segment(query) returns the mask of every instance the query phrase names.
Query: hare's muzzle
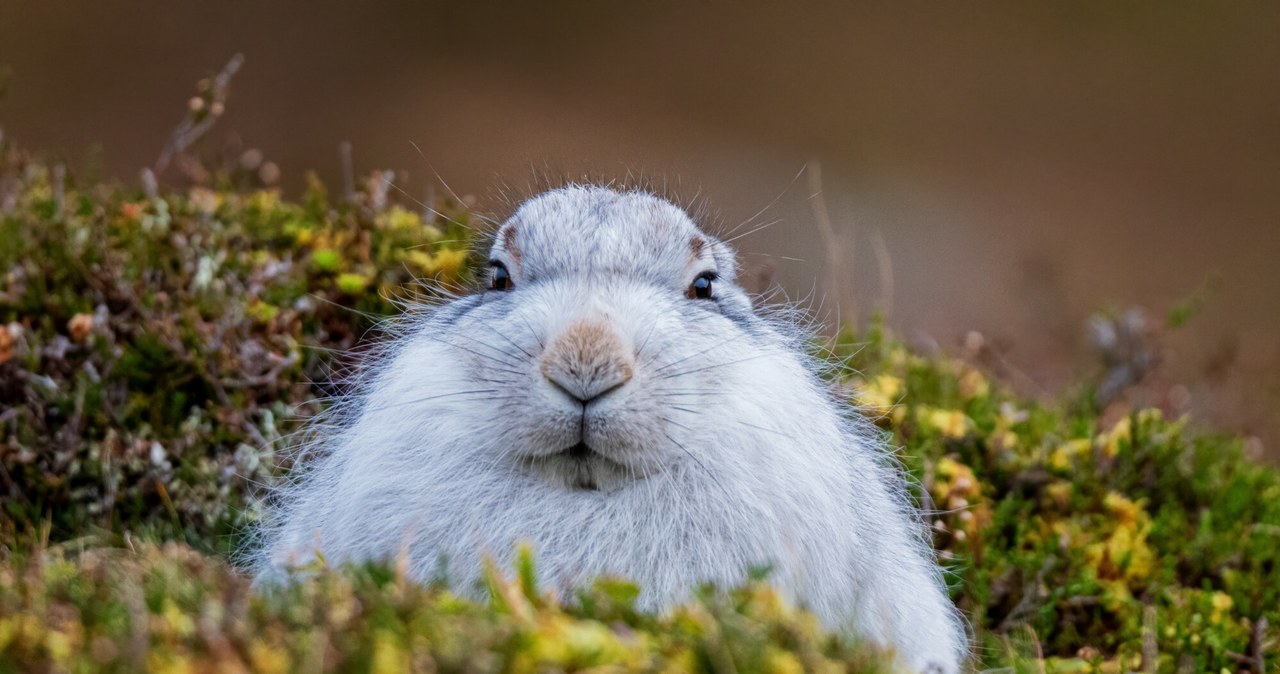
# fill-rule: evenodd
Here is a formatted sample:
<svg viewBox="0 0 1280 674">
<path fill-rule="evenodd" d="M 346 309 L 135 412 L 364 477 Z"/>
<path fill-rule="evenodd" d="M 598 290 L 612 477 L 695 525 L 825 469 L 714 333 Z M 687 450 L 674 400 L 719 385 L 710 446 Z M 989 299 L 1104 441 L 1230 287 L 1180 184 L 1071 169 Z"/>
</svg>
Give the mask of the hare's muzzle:
<svg viewBox="0 0 1280 674">
<path fill-rule="evenodd" d="M 568 326 L 548 344 L 541 358 L 540 369 L 545 378 L 555 387 L 584 406 L 589 403 L 621 388 L 631 380 L 634 372 L 634 361 L 626 349 L 623 340 L 612 327 L 602 322 L 590 321 L 578 321 Z"/>
</svg>

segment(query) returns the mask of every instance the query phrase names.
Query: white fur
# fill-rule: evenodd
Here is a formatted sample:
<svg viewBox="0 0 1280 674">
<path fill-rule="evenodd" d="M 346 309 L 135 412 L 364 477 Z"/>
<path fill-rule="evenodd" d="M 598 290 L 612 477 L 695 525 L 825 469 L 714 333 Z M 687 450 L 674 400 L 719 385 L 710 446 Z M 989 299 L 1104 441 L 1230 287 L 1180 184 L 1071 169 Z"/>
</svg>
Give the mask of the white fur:
<svg viewBox="0 0 1280 674">
<path fill-rule="evenodd" d="M 733 281 L 735 265 L 731 248 L 698 231 L 684 211 L 650 194 L 571 185 L 527 201 L 498 233 L 491 257 L 508 267 L 515 286 L 456 299 L 407 322 L 344 411 L 345 421 L 316 428 L 311 448 L 319 457 L 285 491 L 266 528 L 256 562 L 260 580 L 279 580 L 320 550 L 331 564 L 395 557 L 406 552 L 411 573 L 426 580 L 443 574 L 461 591 L 477 592 L 483 556 L 508 561 L 519 542 L 531 543 L 544 582 L 565 589 L 606 573 L 638 581 L 644 606 L 658 610 L 686 598 L 699 583 L 737 584 L 752 567 L 771 565 L 773 582 L 832 626 L 892 647 L 915 670 L 959 671 L 966 653 L 963 629 L 904 493 L 904 481 L 876 434 L 816 374 L 822 364 L 805 354 L 805 335 L 792 325 L 759 315 Z M 615 356 L 634 370 L 624 385 L 584 406 L 551 382 L 538 365 L 557 336 L 585 321 L 612 330 Z M 714 301 L 685 296 L 696 276 L 715 271 Z M 563 452 L 583 440 L 596 454 L 576 460 Z M 708 245 L 694 258 L 690 241 L 699 235 Z M 515 250 L 507 250 L 505 231 L 513 226 Z"/>
</svg>

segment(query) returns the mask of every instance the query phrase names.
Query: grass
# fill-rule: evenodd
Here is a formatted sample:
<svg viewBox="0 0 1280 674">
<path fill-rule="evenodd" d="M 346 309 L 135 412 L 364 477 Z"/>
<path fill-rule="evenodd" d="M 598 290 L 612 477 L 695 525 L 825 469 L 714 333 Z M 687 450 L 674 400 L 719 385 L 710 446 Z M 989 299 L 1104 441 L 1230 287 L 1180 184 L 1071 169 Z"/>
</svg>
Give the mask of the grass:
<svg viewBox="0 0 1280 674">
<path fill-rule="evenodd" d="M 470 268 L 468 213 L 464 205 L 442 198 L 429 214 L 389 202 L 377 183 L 336 200 L 316 181 L 294 202 L 237 169 L 211 171 L 202 187 L 161 191 L 117 185 L 85 184 L 5 143 L 0 152 L 0 671 L 569 671 L 881 671 L 881 654 L 820 630 L 810 615 L 784 605 L 763 580 L 729 591 L 706 590 L 699 601 L 664 617 L 634 611 L 634 586 L 605 578 L 592 590 L 563 603 L 535 586 L 535 563 L 525 558 L 516 571 L 490 570 L 493 600 L 483 605 L 405 581 L 395 568 L 326 569 L 288 592 L 261 597 L 226 560 L 256 516 L 262 490 L 289 469 L 274 450 L 332 394 L 336 353 L 359 349 L 397 298 L 413 299 L 425 277 L 447 288 L 463 288 Z M 1087 394 L 1050 405 L 1019 398 L 971 362 L 914 354 L 880 325 L 835 344 L 849 365 L 835 374 L 859 391 L 853 400 L 891 435 L 919 489 L 956 601 L 973 623 L 978 668 L 1000 671 L 1263 671 L 1280 638 L 1280 473 L 1245 458 L 1239 438 L 1194 430 L 1154 409 L 1096 410 Z"/>
</svg>

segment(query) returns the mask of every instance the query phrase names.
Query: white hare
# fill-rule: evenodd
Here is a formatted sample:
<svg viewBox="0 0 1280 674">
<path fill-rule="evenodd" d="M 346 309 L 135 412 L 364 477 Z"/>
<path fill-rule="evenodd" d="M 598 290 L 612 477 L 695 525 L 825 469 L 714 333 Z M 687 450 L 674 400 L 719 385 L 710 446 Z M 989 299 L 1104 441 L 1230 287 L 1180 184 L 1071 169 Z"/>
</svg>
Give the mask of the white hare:
<svg viewBox="0 0 1280 674">
<path fill-rule="evenodd" d="M 564 589 L 608 573 L 636 580 L 642 589 L 641 605 L 658 610 L 685 599 L 699 583 L 738 584 L 753 567 L 770 566 L 772 582 L 829 624 L 894 649 L 903 663 L 916 671 L 958 672 L 966 654 L 964 631 L 905 493 L 905 482 L 872 428 L 858 419 L 817 374 L 822 364 L 807 355 L 805 333 L 781 318 L 759 315 L 735 281 L 736 262 L 730 246 L 700 231 L 681 209 L 649 193 L 570 185 L 526 201 L 495 235 L 486 290 L 455 299 L 406 322 L 369 373 L 341 422 L 316 430 L 319 459 L 287 488 L 265 527 L 256 572 L 266 582 L 276 581 L 320 551 L 331 564 L 403 556 L 416 578 L 446 577 L 461 591 L 475 591 L 485 555 L 508 561 L 520 542 L 530 542 L 543 580 Z"/>
</svg>

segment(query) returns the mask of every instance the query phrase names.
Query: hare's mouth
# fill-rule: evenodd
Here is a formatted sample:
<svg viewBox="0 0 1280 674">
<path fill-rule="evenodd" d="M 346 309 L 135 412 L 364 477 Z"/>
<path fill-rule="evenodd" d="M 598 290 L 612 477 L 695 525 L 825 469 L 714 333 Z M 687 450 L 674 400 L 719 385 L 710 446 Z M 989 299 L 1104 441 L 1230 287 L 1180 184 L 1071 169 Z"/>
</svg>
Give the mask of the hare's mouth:
<svg viewBox="0 0 1280 674">
<path fill-rule="evenodd" d="M 628 476 L 634 473 L 621 463 L 595 450 L 582 440 L 572 446 L 555 453 L 532 459 L 532 467 L 556 483 L 573 490 L 593 491 L 608 490 L 621 486 Z"/>
<path fill-rule="evenodd" d="M 594 451 L 584 442 L 580 441 L 574 446 L 564 450 L 560 454 L 568 458 L 575 460 L 584 461 L 594 456 L 600 457 L 602 459 L 609 460 Z"/>
<path fill-rule="evenodd" d="M 568 484 L 574 488 L 592 491 L 598 490 L 600 473 L 614 466 L 596 466 L 602 463 L 617 465 L 609 459 L 596 452 L 584 442 L 581 441 L 560 453 L 566 463 Z"/>
</svg>

